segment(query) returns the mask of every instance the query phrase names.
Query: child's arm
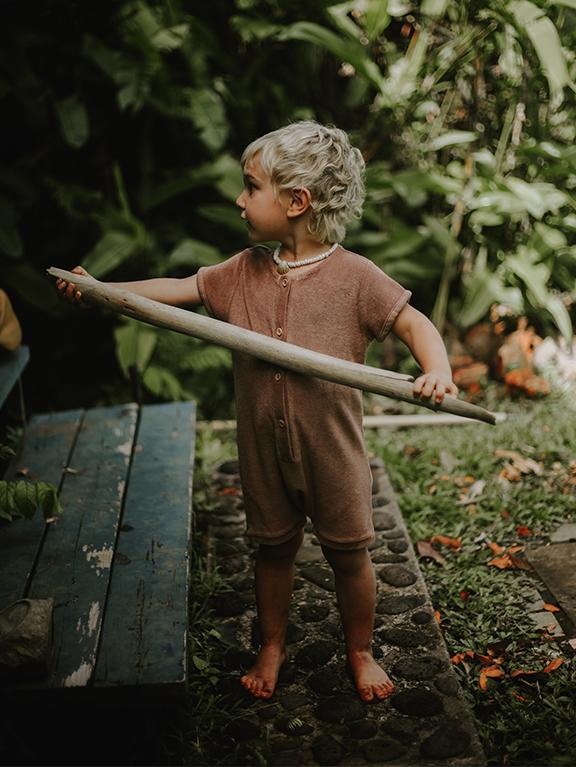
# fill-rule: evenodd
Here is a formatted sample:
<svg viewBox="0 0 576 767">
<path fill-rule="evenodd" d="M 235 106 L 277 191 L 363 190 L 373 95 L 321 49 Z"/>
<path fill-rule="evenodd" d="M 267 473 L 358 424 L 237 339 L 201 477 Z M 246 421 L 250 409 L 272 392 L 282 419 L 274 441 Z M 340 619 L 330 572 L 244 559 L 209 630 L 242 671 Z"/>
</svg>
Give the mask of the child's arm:
<svg viewBox="0 0 576 767">
<path fill-rule="evenodd" d="M 437 403 L 441 403 L 446 393 L 457 397 L 458 389 L 452 381 L 452 374 L 445 346 L 441 337 L 434 325 L 427 317 L 410 305 L 406 305 L 399 314 L 392 327 L 392 332 L 408 346 L 424 373 L 414 381 L 413 388 L 414 395 L 423 398 L 433 398 Z"/>
<path fill-rule="evenodd" d="M 185 278 L 156 278 L 145 280 L 120 283 L 109 283 L 110 287 L 120 288 L 159 302 L 176 306 L 196 306 L 202 303 L 197 284 L 197 275 Z M 64 297 L 73 302 L 81 299 L 81 291 L 77 290 L 74 283 L 59 279 L 55 285 Z M 72 271 L 78 274 L 90 277 L 89 273 L 78 265 Z"/>
</svg>

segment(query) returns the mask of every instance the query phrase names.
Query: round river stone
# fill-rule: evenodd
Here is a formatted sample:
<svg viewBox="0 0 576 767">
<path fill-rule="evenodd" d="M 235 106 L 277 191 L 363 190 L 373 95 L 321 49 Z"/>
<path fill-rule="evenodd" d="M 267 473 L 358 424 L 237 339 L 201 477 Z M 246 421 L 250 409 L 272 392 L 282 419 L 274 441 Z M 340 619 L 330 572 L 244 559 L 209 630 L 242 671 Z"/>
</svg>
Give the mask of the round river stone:
<svg viewBox="0 0 576 767">
<path fill-rule="evenodd" d="M 382 730 L 396 739 L 409 744 L 414 742 L 417 737 L 421 727 L 421 723 L 412 719 L 395 717 L 388 717 L 381 725 Z"/>
<path fill-rule="evenodd" d="M 390 530 L 386 530 L 381 532 L 381 536 L 386 539 L 398 539 L 404 537 L 404 533 L 401 529 L 396 530 L 392 529 Z"/>
<path fill-rule="evenodd" d="M 415 573 L 407 567 L 403 565 L 390 565 L 383 568 L 380 573 L 380 578 L 390 585 L 397 587 L 406 587 L 415 583 L 417 579 L 417 577 Z"/>
<path fill-rule="evenodd" d="M 330 606 L 315 603 L 302 606 L 299 611 L 300 616 L 304 622 L 314 622 L 322 620 L 327 617 L 330 611 Z"/>
<path fill-rule="evenodd" d="M 442 725 L 421 743 L 420 752 L 424 757 L 436 759 L 445 759 L 462 755 L 468 749 L 471 739 L 469 733 L 456 725 Z"/>
<path fill-rule="evenodd" d="M 373 515 L 373 521 L 375 530 L 380 531 L 387 531 L 391 530 L 395 528 L 397 524 L 396 520 L 393 515 L 387 512 L 376 510 Z"/>
<path fill-rule="evenodd" d="M 434 656 L 421 656 L 412 658 L 406 657 L 399 660 L 393 667 L 392 674 L 409 680 L 427 680 L 433 677 L 445 668 L 444 662 L 440 659 Z"/>
<path fill-rule="evenodd" d="M 428 637 L 422 632 L 412 629 L 390 628 L 382 630 L 378 633 L 378 637 L 385 643 L 400 647 L 411 648 L 427 645 L 428 641 Z"/>
<path fill-rule="evenodd" d="M 311 747 L 314 758 L 317 764 L 326 766 L 339 764 L 345 754 L 344 747 L 336 739 L 329 735 L 321 735 L 312 742 Z"/>
<path fill-rule="evenodd" d="M 342 683 L 340 678 L 335 669 L 327 668 L 315 672 L 309 675 L 307 681 L 309 687 L 315 692 L 320 695 L 333 695 L 342 689 Z"/>
<path fill-rule="evenodd" d="M 390 738 L 376 738 L 365 743 L 362 750 L 364 756 L 367 761 L 371 763 L 380 763 L 397 759 L 405 753 L 406 748 L 396 741 Z"/>
<path fill-rule="evenodd" d="M 371 738 L 376 734 L 378 729 L 376 723 L 371 720 L 360 720 L 350 724 L 349 727 L 350 736 L 355 739 L 360 740 Z"/>
<path fill-rule="evenodd" d="M 257 709 L 257 714 L 261 719 L 268 720 L 273 719 L 279 712 L 279 708 L 277 703 L 273 703 L 271 704 L 266 704 L 261 707 Z"/>
<path fill-rule="evenodd" d="M 326 722 L 335 723 L 349 722 L 364 718 L 366 714 L 365 708 L 356 696 L 346 695 L 338 695 L 326 699 L 319 703 L 316 709 L 316 716 L 321 720 Z"/>
<path fill-rule="evenodd" d="M 401 554 L 396 554 L 392 553 L 382 552 L 372 557 L 373 564 L 394 564 L 403 563 L 408 561 L 408 557 Z"/>
<path fill-rule="evenodd" d="M 431 621 L 433 616 L 429 611 L 421 610 L 414 613 L 411 617 L 412 622 L 418 625 L 423 625 L 427 624 Z"/>
<path fill-rule="evenodd" d="M 446 675 L 438 678 L 435 683 L 436 688 L 442 693 L 449 696 L 453 696 L 458 694 L 459 689 L 459 685 L 457 680 L 454 676 L 450 675 Z"/>
<path fill-rule="evenodd" d="M 377 549 L 379 549 L 383 547 L 385 542 L 377 537 L 373 540 L 373 541 L 369 543 L 367 547 L 368 551 L 373 551 Z"/>
<path fill-rule="evenodd" d="M 279 700 L 281 707 L 287 711 L 292 711 L 304 707 L 308 702 L 308 698 L 306 695 L 298 693 L 285 693 Z"/>
<path fill-rule="evenodd" d="M 396 709 L 402 713 L 409 716 L 420 717 L 434 716 L 443 712 L 443 703 L 439 696 L 425 688 L 415 688 L 402 691 L 394 695 L 390 699 L 391 705 Z"/>
<path fill-rule="evenodd" d="M 318 640 L 302 647 L 295 656 L 295 661 L 298 666 L 305 669 L 314 670 L 323 666 L 332 658 L 336 651 L 338 645 L 334 642 L 329 640 Z"/>
<path fill-rule="evenodd" d="M 408 542 L 404 539 L 397 538 L 388 542 L 388 549 L 392 552 L 396 554 L 401 554 L 407 551 L 408 547 Z"/>
<path fill-rule="evenodd" d="M 372 499 L 372 504 L 373 508 L 380 508 L 387 505 L 389 503 L 389 499 L 384 496 L 380 495 L 374 495 Z M 386 529 L 385 527 L 381 529 Z"/>
<path fill-rule="evenodd" d="M 405 595 L 403 596 L 392 596 L 382 599 L 378 604 L 376 610 L 378 614 L 396 615 L 415 608 L 424 604 L 426 600 L 423 595 Z"/>
<path fill-rule="evenodd" d="M 217 471 L 224 474 L 233 475 L 239 473 L 239 462 L 236 460 L 227 460 L 221 464 L 217 467 Z"/>
<path fill-rule="evenodd" d="M 294 767 L 294 765 L 299 765 L 303 763 L 303 757 L 301 752 L 296 750 L 292 750 L 288 751 L 282 751 L 273 755 L 270 763 L 271 767 Z"/>
</svg>

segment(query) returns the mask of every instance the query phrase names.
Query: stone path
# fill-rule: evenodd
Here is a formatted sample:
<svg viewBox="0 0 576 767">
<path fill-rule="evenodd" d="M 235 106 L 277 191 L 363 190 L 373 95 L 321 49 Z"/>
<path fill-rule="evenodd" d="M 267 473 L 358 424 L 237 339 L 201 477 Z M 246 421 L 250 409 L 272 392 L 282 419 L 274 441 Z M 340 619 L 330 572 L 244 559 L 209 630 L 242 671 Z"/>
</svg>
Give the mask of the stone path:
<svg viewBox="0 0 576 767">
<path fill-rule="evenodd" d="M 471 716 L 461 692 L 407 532 L 382 462 L 372 461 L 374 521 L 377 537 L 370 550 L 377 574 L 378 595 L 374 653 L 393 678 L 397 690 L 386 702 L 362 703 L 345 669 L 342 630 L 335 599 L 334 578 L 310 529 L 297 558 L 297 573 L 288 634 L 290 663 L 282 673 L 278 689 L 270 701 L 254 700 L 240 685 L 239 676 L 252 665 L 259 642 L 252 578 L 253 550 L 244 540 L 242 502 L 236 461 L 224 462 L 215 473 L 213 487 L 216 509 L 198 523 L 206 530 L 210 564 L 217 565 L 232 589 L 216 601 L 217 628 L 230 647 L 224 662 L 229 673 L 220 686 L 233 700 L 242 700 L 244 713 L 224 736 L 243 741 L 257 741 L 270 766 L 395 764 L 484 765 L 485 760 Z"/>
</svg>

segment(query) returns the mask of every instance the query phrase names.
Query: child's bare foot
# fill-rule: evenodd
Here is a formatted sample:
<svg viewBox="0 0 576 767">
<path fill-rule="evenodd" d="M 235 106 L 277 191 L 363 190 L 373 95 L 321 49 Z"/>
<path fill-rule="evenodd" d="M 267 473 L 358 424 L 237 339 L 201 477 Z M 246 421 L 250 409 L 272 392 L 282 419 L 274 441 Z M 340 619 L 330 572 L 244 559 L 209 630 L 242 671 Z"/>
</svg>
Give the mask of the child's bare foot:
<svg viewBox="0 0 576 767">
<path fill-rule="evenodd" d="M 362 700 L 367 702 L 371 701 L 375 698 L 381 700 L 387 698 L 394 690 L 394 684 L 387 674 L 376 662 L 370 652 L 359 652 L 348 655 L 348 663 L 358 691 Z"/>
<path fill-rule="evenodd" d="M 258 698 L 269 698 L 273 695 L 281 666 L 286 662 L 287 656 L 285 648 L 274 645 L 266 645 L 261 648 L 255 664 L 240 680 L 243 686 L 253 695 Z"/>
</svg>

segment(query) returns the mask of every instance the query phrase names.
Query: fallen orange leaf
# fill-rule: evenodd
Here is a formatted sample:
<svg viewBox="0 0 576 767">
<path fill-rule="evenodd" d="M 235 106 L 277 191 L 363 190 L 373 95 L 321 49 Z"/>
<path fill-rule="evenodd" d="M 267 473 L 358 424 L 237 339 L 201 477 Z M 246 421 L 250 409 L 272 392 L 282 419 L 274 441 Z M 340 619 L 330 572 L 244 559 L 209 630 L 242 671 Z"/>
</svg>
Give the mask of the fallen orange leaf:
<svg viewBox="0 0 576 767">
<path fill-rule="evenodd" d="M 508 554 L 513 554 L 523 550 L 525 546 L 519 545 L 514 545 L 516 546 L 509 547 L 507 551 Z"/>
<path fill-rule="evenodd" d="M 561 666 L 564 662 L 565 661 L 561 658 L 556 658 L 543 669 L 544 674 L 545 673 L 549 673 L 555 670 Z"/>
<path fill-rule="evenodd" d="M 480 671 L 479 684 L 481 690 L 486 691 L 487 689 L 487 679 L 484 668 Z"/>
<path fill-rule="evenodd" d="M 533 535 L 532 531 L 529 527 L 523 526 L 516 526 L 516 531 L 520 537 L 530 537 Z"/>
<path fill-rule="evenodd" d="M 416 547 L 417 547 L 418 555 L 423 558 L 429 558 L 434 560 L 440 565 L 444 565 L 446 560 L 444 558 L 432 545 L 429 541 L 422 540 L 417 542 Z"/>
<path fill-rule="evenodd" d="M 521 558 L 514 556 L 511 554 L 509 555 L 511 566 L 517 569 L 530 570 L 531 568 L 530 564 L 525 560 Z"/>
<path fill-rule="evenodd" d="M 495 665 L 484 669 L 483 670 L 486 676 L 490 678 L 501 678 L 505 676 L 504 670 L 499 667 Z"/>
<path fill-rule="evenodd" d="M 488 542 L 488 547 L 492 550 L 494 554 L 498 555 L 502 553 L 504 551 L 504 547 L 494 542 Z"/>
<path fill-rule="evenodd" d="M 462 662 L 466 657 L 473 658 L 475 653 L 471 650 L 467 650 L 462 652 L 458 653 L 451 657 L 451 662 L 456 665 Z"/>
<path fill-rule="evenodd" d="M 487 654 L 489 655 L 476 654 L 476 658 L 480 660 L 483 664 L 490 664 L 501 663 L 503 659 L 495 659 L 491 653 Z"/>
<path fill-rule="evenodd" d="M 460 591 L 460 597 L 464 602 L 469 600 L 468 599 L 470 598 L 470 594 L 468 591 L 464 590 L 462 591 Z"/>
<path fill-rule="evenodd" d="M 513 671 L 512 671 L 510 675 L 511 677 L 526 676 L 534 675 L 540 673 L 540 672 L 532 670 L 529 670 L 517 669 Z"/>
<path fill-rule="evenodd" d="M 440 611 L 436 610 L 434 614 L 436 620 L 438 624 L 441 624 L 441 616 Z"/>
<path fill-rule="evenodd" d="M 461 538 L 455 538 L 443 535 L 437 534 L 439 535 L 433 535 L 430 540 L 431 543 L 437 543 L 444 546 L 455 549 L 459 549 L 461 546 Z"/>
<path fill-rule="evenodd" d="M 490 667 L 483 667 L 480 672 L 479 683 L 480 688 L 484 691 L 488 690 L 487 689 L 487 678 L 493 678 L 497 679 L 505 676 L 505 672 L 497 666 L 492 666 Z"/>
<path fill-rule="evenodd" d="M 497 567 L 498 569 L 502 569 L 511 568 L 512 564 L 510 557 L 507 553 L 503 556 L 494 558 L 488 562 L 488 565 Z"/>
<path fill-rule="evenodd" d="M 555 605 L 548 603 L 544 603 L 543 608 L 545 610 L 552 612 L 559 612 L 560 608 Z"/>
</svg>

